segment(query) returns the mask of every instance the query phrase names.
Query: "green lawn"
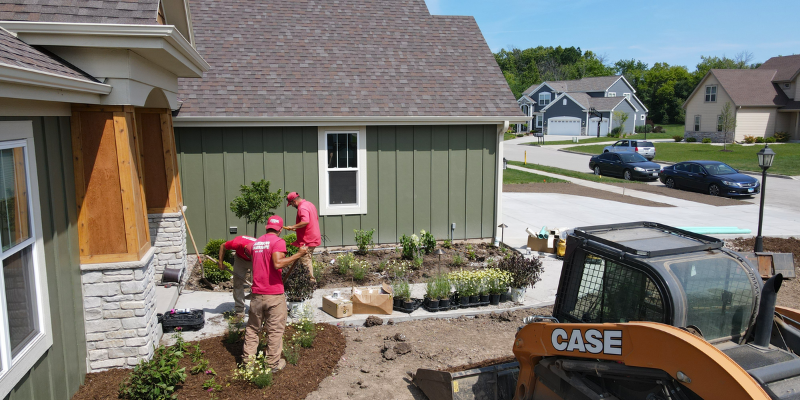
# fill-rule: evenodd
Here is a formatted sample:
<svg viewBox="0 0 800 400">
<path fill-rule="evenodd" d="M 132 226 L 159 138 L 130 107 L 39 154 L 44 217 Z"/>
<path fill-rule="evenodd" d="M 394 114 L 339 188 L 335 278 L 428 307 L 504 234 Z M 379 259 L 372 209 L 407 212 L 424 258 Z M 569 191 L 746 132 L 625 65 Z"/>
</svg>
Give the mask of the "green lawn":
<svg viewBox="0 0 800 400">
<path fill-rule="evenodd" d="M 568 181 L 532 173 L 530 173 L 513 169 L 507 169 L 503 171 L 503 183 L 506 184 L 540 183 L 568 183 Z"/>
<path fill-rule="evenodd" d="M 558 174 L 574 178 L 587 180 L 600 183 L 643 183 L 638 181 L 627 181 L 623 179 L 601 176 L 597 176 L 592 173 L 586 173 L 555 167 L 545 166 L 537 164 L 528 164 L 524 166 L 522 162 L 512 161 L 508 161 L 509 164 L 531 169 Z M 546 178 L 550 180 L 554 178 Z M 587 171 L 588 169 L 588 162 L 587 164 Z M 510 170 L 507 169 L 506 172 Z"/>
<path fill-rule="evenodd" d="M 674 135 L 679 135 L 683 136 L 684 132 L 684 124 L 674 124 L 672 125 L 662 125 L 666 132 L 662 133 L 650 133 L 646 134 L 646 139 L 671 139 Z M 579 144 L 606 142 L 613 142 L 620 139 L 619 138 L 599 137 L 601 138 L 593 137 L 580 140 Z M 568 145 L 574 143 L 570 140 L 566 140 L 564 141 L 559 141 L 545 142 L 545 145 Z M 627 136 L 626 139 L 642 140 L 645 139 L 645 134 L 636 134 Z M 538 144 L 536 142 L 529 143 L 527 144 L 532 145 Z"/>
<path fill-rule="evenodd" d="M 506 132 L 505 134 L 504 132 L 504 141 L 505 141 L 517 138 L 515 134 Z"/>
<path fill-rule="evenodd" d="M 694 143 L 655 143 L 656 149 L 656 156 L 654 161 L 678 162 L 692 160 L 711 160 L 724 162 L 737 169 L 748 171 L 760 172 L 756 154 L 763 146 L 759 145 L 751 146 L 729 145 L 730 152 L 722 152 L 722 147 L 710 144 Z M 784 143 L 771 146 L 776 154 L 773 165 L 768 171 L 772 173 L 790 175 L 800 175 L 800 143 Z M 566 148 L 571 150 L 593 154 L 599 154 L 605 145 L 593 145 Z"/>
</svg>

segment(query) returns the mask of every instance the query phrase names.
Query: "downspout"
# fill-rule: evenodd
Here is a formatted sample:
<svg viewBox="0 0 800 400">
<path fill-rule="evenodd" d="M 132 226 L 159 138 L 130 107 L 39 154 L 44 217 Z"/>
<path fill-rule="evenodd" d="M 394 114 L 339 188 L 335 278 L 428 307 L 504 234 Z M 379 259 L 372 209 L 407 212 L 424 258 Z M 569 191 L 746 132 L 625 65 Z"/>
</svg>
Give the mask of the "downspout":
<svg viewBox="0 0 800 400">
<path fill-rule="evenodd" d="M 495 200 L 495 213 L 493 225 L 495 230 L 494 241 L 495 245 L 499 245 L 500 237 L 500 230 L 498 227 L 502 222 L 502 196 L 503 170 L 503 160 L 504 154 L 502 140 L 503 142 L 504 132 L 509 128 L 509 121 L 505 121 L 502 125 L 498 124 L 496 151 L 496 177 Z"/>
</svg>

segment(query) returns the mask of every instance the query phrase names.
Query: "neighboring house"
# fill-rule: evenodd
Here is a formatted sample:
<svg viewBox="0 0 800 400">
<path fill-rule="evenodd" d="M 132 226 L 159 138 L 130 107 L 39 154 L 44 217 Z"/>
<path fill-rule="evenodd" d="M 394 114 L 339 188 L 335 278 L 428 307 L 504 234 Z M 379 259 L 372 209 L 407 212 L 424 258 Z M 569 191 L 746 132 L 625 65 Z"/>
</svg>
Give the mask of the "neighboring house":
<svg viewBox="0 0 800 400">
<path fill-rule="evenodd" d="M 2 269 L 0 289 L 0 399 L 71 399 L 88 372 L 116 366 L 131 366 L 150 356 L 162 333 L 156 317 L 155 283 L 165 266 L 181 268 L 185 263 L 183 224 L 170 109 L 177 108 L 178 78 L 199 77 L 208 66 L 194 47 L 188 6 L 183 0 L 98 1 L 48 0 L 5 1 L 0 6 L 0 175 L 2 179 L 0 230 Z"/>
<path fill-rule="evenodd" d="M 734 138 L 729 135 L 728 140 L 742 141 L 745 136 L 770 137 L 776 132 L 788 132 L 793 140 L 800 140 L 800 81 L 800 55 L 772 57 L 756 69 L 713 69 L 708 72 L 683 104 L 686 116 L 685 129 L 685 137 L 694 137 L 700 140 L 707 137 L 716 142 L 722 142 L 724 136 L 720 122 L 722 109 L 727 101 L 733 106 L 737 123 Z"/>
<path fill-rule="evenodd" d="M 197 47 L 211 66 L 201 80 L 181 79 L 180 96 L 184 101 L 174 120 L 187 216 L 198 245 L 211 238 L 227 238 L 246 233 L 252 235 L 252 228 L 232 213 L 229 206 L 243 184 L 267 178 L 272 188 L 298 192 L 317 206 L 325 246 L 355 245 L 353 229 L 373 230 L 376 243 L 396 243 L 401 236 L 430 230 L 437 239 L 495 238 L 499 237 L 503 133 L 509 124 L 526 121 L 473 17 L 430 15 L 423 0 L 403 0 L 390 4 L 376 0 L 335 2 L 222 0 L 191 1 Z M 295 209 L 281 204 L 277 211 L 286 221 L 295 221 Z M 256 236 L 265 232 L 259 225 Z"/>
<path fill-rule="evenodd" d="M 616 76 L 592 77 L 566 81 L 546 81 L 528 88 L 518 100 L 519 108 L 530 118 L 528 124 L 530 130 L 541 130 L 547 134 L 576 136 L 585 135 L 593 136 L 597 135 L 599 123 L 600 136 L 605 136 L 619 124 L 613 121 L 611 117 L 615 111 L 628 113 L 628 118 L 623 129 L 625 133 L 633 133 L 637 125 L 646 124 L 648 110 L 636 96 L 633 88 L 622 75 Z M 589 112 L 593 110 L 602 116 L 602 120 Z"/>
</svg>

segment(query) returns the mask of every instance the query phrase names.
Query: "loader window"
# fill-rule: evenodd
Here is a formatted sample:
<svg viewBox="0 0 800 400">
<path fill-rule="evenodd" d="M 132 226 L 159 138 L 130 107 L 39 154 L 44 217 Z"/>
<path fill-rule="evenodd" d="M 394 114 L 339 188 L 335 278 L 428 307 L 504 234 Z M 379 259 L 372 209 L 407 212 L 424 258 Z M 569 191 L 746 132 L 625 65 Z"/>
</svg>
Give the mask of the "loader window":
<svg viewBox="0 0 800 400">
<path fill-rule="evenodd" d="M 732 258 L 721 256 L 689 261 L 676 262 L 667 265 L 683 287 L 686 296 L 687 312 L 687 325 L 694 325 L 698 327 L 706 340 L 713 340 L 718 338 L 742 335 L 747 327 L 755 306 L 755 294 L 750 278 L 744 268 Z"/>
<path fill-rule="evenodd" d="M 566 291 L 563 310 L 558 318 L 576 322 L 594 323 L 640 321 L 666 322 L 662 296 L 656 284 L 642 271 L 589 254 L 587 254 L 582 269 L 578 268 L 574 271 L 581 273 L 580 284 L 568 287 Z"/>
</svg>

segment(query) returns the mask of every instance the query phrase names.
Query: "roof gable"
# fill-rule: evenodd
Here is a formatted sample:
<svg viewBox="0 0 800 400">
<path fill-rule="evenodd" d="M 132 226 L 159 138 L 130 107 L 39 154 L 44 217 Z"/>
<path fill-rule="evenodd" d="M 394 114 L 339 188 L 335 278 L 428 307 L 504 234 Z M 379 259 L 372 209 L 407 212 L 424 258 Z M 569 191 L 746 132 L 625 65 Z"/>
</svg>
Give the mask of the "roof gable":
<svg viewBox="0 0 800 400">
<path fill-rule="evenodd" d="M 4 1 L 0 6 L 0 21 L 58 22 L 67 23 L 97 23 L 120 24 L 153 25 L 158 24 L 157 19 L 158 7 L 160 0 L 139 0 L 135 1 L 113 0 L 94 0 L 90 1 L 78 0 L 16 0 L 14 1 Z"/>
<path fill-rule="evenodd" d="M 773 82 L 776 70 L 764 69 L 747 70 L 723 69 L 712 69 L 710 72 L 714 75 L 737 106 L 781 106 L 786 104 L 788 99 L 784 92 L 776 86 Z"/>
<path fill-rule="evenodd" d="M 772 82 L 787 82 L 793 80 L 800 72 L 800 55 L 793 55 L 791 56 L 786 56 L 772 57 L 760 66 L 758 69 L 775 70 L 776 72 Z"/>
</svg>

